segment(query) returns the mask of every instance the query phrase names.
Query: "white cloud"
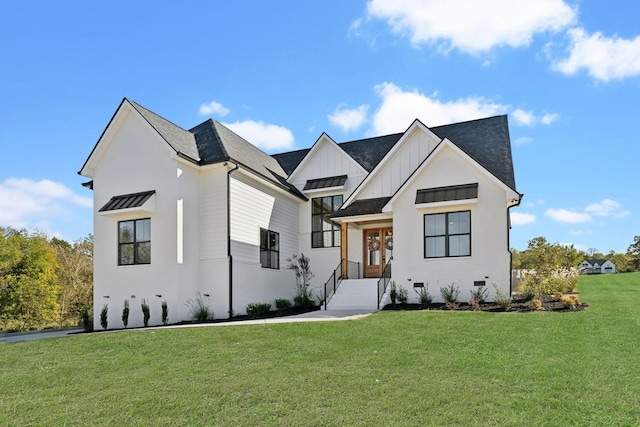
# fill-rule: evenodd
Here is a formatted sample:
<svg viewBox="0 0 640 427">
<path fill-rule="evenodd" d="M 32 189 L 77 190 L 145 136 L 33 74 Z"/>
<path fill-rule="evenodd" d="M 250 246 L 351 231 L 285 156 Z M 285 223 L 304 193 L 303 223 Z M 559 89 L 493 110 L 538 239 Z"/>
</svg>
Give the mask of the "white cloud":
<svg viewBox="0 0 640 427">
<path fill-rule="evenodd" d="M 548 125 L 558 120 L 559 116 L 557 113 L 549 113 L 542 116 L 540 120 L 542 124 L 547 125 Z"/>
<path fill-rule="evenodd" d="M 404 131 L 417 118 L 429 127 L 491 116 L 507 112 L 509 106 L 494 103 L 481 97 L 470 97 L 448 102 L 442 102 L 435 98 L 435 93 L 432 98 L 417 91 L 406 92 L 392 83 L 385 82 L 376 86 L 375 90 L 382 99 L 382 103 L 374 114 L 372 122 L 372 134 L 379 135 Z"/>
<path fill-rule="evenodd" d="M 338 106 L 334 112 L 327 116 L 330 123 L 346 132 L 357 129 L 366 121 L 368 105 L 362 105 L 354 109 L 347 109 L 342 106 Z"/>
<path fill-rule="evenodd" d="M 532 112 L 519 109 L 515 109 L 511 114 L 511 115 L 515 120 L 518 124 L 526 126 L 532 126 L 535 124 L 536 120 L 535 116 Z"/>
<path fill-rule="evenodd" d="M 607 217 L 612 217 L 619 218 L 631 215 L 630 211 L 624 209 L 621 204 L 613 200 L 609 199 L 603 199 L 602 201 L 588 205 L 585 209 L 585 211 L 594 216 Z"/>
<path fill-rule="evenodd" d="M 527 213 L 513 212 L 509 215 L 511 215 L 511 224 L 516 226 L 521 225 L 526 225 L 535 222 L 537 216 Z"/>
<path fill-rule="evenodd" d="M 561 209 L 548 209 L 544 215 L 556 221 L 566 223 L 583 223 L 592 221 L 594 217 L 606 217 L 621 218 L 631 215 L 631 211 L 625 210 L 621 204 L 611 199 L 603 199 L 602 201 L 595 203 L 589 204 L 582 212 L 573 210 Z"/>
<path fill-rule="evenodd" d="M 574 28 L 568 32 L 571 40 L 568 58 L 555 62 L 554 69 L 568 75 L 572 75 L 584 68 L 590 76 L 605 82 L 616 79 L 620 79 L 640 74 L 640 35 L 631 40 L 616 37 L 610 38 L 599 32 L 589 35 L 583 28 Z"/>
<path fill-rule="evenodd" d="M 558 120 L 559 116 L 557 113 L 550 113 L 546 114 L 541 117 L 537 117 L 533 112 L 529 111 L 525 111 L 521 109 L 516 109 L 511 112 L 511 116 L 515 121 L 515 123 L 519 125 L 531 127 L 535 125 L 539 122 L 545 125 L 549 125 L 554 122 Z"/>
<path fill-rule="evenodd" d="M 457 0 L 370 0 L 367 5 L 368 17 L 384 19 L 396 34 L 409 35 L 412 45 L 435 44 L 446 51 L 456 48 L 466 52 L 477 53 L 502 45 L 517 47 L 528 45 L 535 34 L 547 31 L 559 31 L 574 23 L 576 19 L 576 10 L 561 0 L 491 0 L 479 1 Z"/>
<path fill-rule="evenodd" d="M 246 120 L 232 123 L 224 123 L 224 125 L 254 145 L 266 151 L 283 150 L 294 148 L 294 137 L 291 131 L 284 127 L 266 123 L 259 121 Z"/>
<path fill-rule="evenodd" d="M 587 213 L 583 212 L 577 212 L 564 209 L 554 209 L 550 208 L 545 212 L 545 216 L 547 216 L 556 221 L 564 223 L 581 223 L 588 222 L 592 220 L 591 216 Z"/>
<path fill-rule="evenodd" d="M 58 220 L 68 220 L 72 213 L 72 207 L 92 208 L 93 204 L 92 198 L 79 196 L 61 183 L 45 179 L 37 181 L 26 178 L 9 178 L 0 184 L 0 225 L 7 227 L 32 229 L 37 228 L 48 232 L 49 228 L 43 229 L 42 227 Z"/>
<path fill-rule="evenodd" d="M 533 138 L 527 137 L 518 137 L 520 138 L 516 138 L 515 141 L 514 141 L 517 146 L 521 146 L 532 142 L 533 140 Z"/>
<path fill-rule="evenodd" d="M 216 115 L 222 117 L 226 116 L 231 111 L 227 108 L 226 108 L 221 104 L 215 101 L 211 101 L 210 103 L 206 104 L 202 104 L 199 109 L 199 115 Z"/>
</svg>

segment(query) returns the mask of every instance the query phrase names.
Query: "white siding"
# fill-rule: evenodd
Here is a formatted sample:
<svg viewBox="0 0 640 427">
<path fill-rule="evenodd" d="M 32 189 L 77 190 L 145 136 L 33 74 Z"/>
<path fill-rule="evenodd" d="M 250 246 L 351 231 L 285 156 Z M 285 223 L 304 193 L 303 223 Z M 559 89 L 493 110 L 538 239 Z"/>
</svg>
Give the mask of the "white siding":
<svg viewBox="0 0 640 427">
<path fill-rule="evenodd" d="M 245 312 L 247 304 L 253 302 L 268 302 L 274 305 L 274 298 L 287 298 L 292 299 L 295 295 L 295 277 L 292 271 L 287 269 L 287 258 L 299 253 L 298 240 L 298 216 L 299 202 L 248 177 L 240 172 L 234 172 L 230 181 L 231 197 L 231 236 L 233 260 L 233 310 L 237 315 Z M 279 233 L 280 241 L 280 250 L 279 269 L 262 268 L 260 262 L 260 228 L 266 229 Z"/>
<path fill-rule="evenodd" d="M 197 272 L 199 237 L 197 226 L 199 222 L 197 170 L 189 166 L 183 166 L 172 159 L 172 152 L 164 141 L 148 125 L 135 114 L 131 113 L 113 135 L 113 139 L 102 147 L 103 152 L 99 163 L 94 172 L 94 233 L 95 237 L 94 258 L 94 321 L 96 329 L 100 329 L 100 310 L 105 303 L 109 308 L 109 329 L 122 327 L 121 314 L 124 300 L 128 299 L 131 306 L 129 327 L 142 325 L 141 299 L 147 299 L 151 310 L 150 324 L 161 324 L 160 302 L 167 299 L 172 323 L 188 317 L 184 304 L 184 296 L 193 294 L 198 284 Z M 117 266 L 118 221 L 151 217 L 151 265 Z M 155 210 L 152 214 L 128 213 L 123 215 L 105 216 L 97 212 L 111 197 L 148 190 L 155 190 Z M 183 200 L 183 265 L 177 262 L 177 200 Z"/>
<path fill-rule="evenodd" d="M 429 285 L 428 289 L 435 301 L 442 301 L 439 288 L 453 284 L 461 289 L 459 300 L 466 301 L 470 298 L 470 290 L 474 289 L 474 281 L 485 280 L 491 299 L 496 295 L 491 283 L 496 284 L 506 295 L 510 291 L 510 260 L 508 248 L 508 229 L 505 191 L 477 167 L 449 148 L 445 148 L 399 195 L 392 206 L 394 218 L 394 260 L 392 270 L 393 277 L 397 284 L 409 289 L 409 298 L 417 303 L 418 295 L 412 291 L 414 282 L 423 282 Z M 431 213 L 460 211 L 471 210 L 471 257 L 434 258 L 424 259 L 424 214 Z M 416 209 L 415 196 L 418 189 L 473 183 L 479 183 L 477 203 L 425 209 Z"/>
</svg>

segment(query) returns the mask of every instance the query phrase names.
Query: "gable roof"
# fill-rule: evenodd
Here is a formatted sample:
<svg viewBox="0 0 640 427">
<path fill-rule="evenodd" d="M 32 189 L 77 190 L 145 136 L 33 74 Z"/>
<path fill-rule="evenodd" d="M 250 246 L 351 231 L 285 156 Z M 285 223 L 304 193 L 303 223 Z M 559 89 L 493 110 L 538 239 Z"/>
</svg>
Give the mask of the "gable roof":
<svg viewBox="0 0 640 427">
<path fill-rule="evenodd" d="M 442 139 L 447 138 L 510 188 L 516 190 L 507 115 L 502 115 L 430 128 L 433 133 Z M 361 165 L 369 173 L 374 169 L 405 133 L 405 132 L 339 143 L 338 146 Z M 273 156 L 287 173 L 291 173 L 308 153 L 309 149 L 277 154 Z"/>
<path fill-rule="evenodd" d="M 238 164 L 278 186 L 305 200 L 307 198 L 285 180 L 288 175 L 275 158 L 265 153 L 215 120 L 210 119 L 189 130 L 185 130 L 135 102 L 124 98 L 110 122 L 105 130 L 79 173 L 80 175 L 124 104 L 130 105 L 168 144 L 178 155 L 200 166 L 230 161 Z"/>
</svg>

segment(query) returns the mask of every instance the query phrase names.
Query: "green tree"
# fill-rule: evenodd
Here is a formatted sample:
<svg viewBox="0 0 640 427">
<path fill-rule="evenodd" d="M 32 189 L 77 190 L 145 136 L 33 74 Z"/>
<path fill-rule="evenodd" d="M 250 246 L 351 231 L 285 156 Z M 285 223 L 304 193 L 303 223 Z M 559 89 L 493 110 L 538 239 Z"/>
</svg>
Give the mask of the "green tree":
<svg viewBox="0 0 640 427">
<path fill-rule="evenodd" d="M 41 233 L 28 234 L 26 230 L 5 229 L 0 226 L 0 328 L 11 330 L 22 330 L 39 329 L 53 324 L 57 316 L 59 307 L 57 297 L 59 287 L 56 272 L 57 265 L 55 252 L 49 244 L 45 235 Z"/>
<path fill-rule="evenodd" d="M 58 297 L 59 310 L 58 319 L 59 326 L 78 325 L 82 320 L 82 312 L 85 307 L 90 308 L 93 304 L 93 235 L 76 241 L 72 244 L 60 239 L 52 238 L 50 242 L 56 253 L 57 261 L 57 267 L 56 271 L 60 286 Z"/>
<path fill-rule="evenodd" d="M 631 244 L 627 250 L 627 254 L 631 259 L 632 266 L 634 271 L 640 271 L 640 236 L 634 236 L 634 243 Z"/>
</svg>

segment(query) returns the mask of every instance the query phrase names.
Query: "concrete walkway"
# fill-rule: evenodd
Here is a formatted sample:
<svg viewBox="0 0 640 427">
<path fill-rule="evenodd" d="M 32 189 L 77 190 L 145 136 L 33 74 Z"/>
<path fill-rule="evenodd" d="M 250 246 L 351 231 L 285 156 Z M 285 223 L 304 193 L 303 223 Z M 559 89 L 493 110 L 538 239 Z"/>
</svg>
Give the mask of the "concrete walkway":
<svg viewBox="0 0 640 427">
<path fill-rule="evenodd" d="M 317 310 L 311 312 L 295 315 L 262 319 L 233 321 L 214 323 L 190 324 L 141 328 L 123 329 L 114 330 L 109 332 L 119 332 L 136 331 L 172 328 L 211 327 L 268 324 L 306 322 L 329 321 L 355 320 L 367 316 L 374 311 L 368 310 Z M 27 341 L 39 339 L 61 337 L 81 332 L 83 328 L 68 328 L 64 329 L 55 329 L 39 331 L 21 332 L 12 333 L 0 332 L 0 342 L 12 343 L 22 341 Z"/>
</svg>

